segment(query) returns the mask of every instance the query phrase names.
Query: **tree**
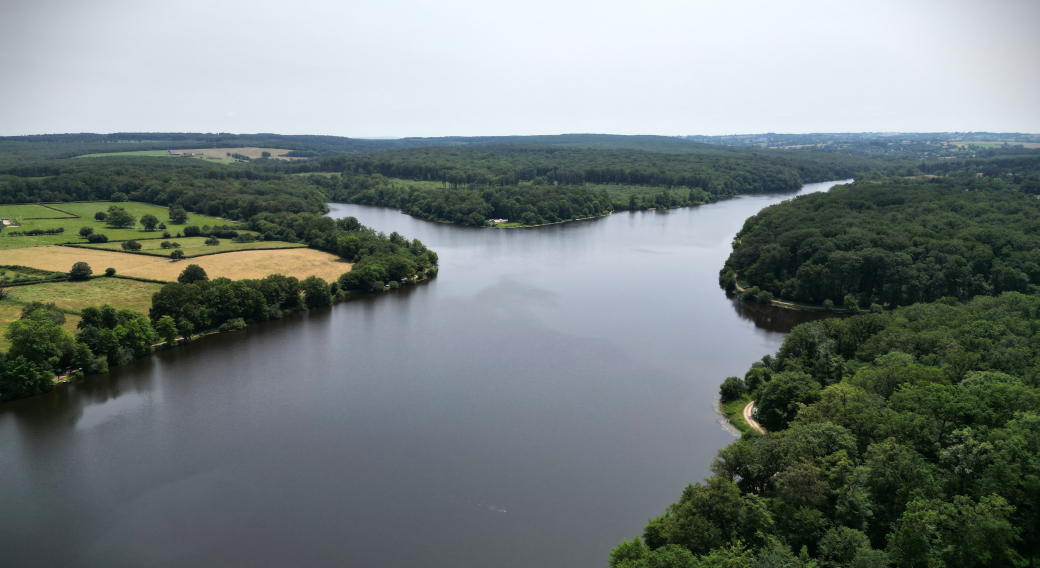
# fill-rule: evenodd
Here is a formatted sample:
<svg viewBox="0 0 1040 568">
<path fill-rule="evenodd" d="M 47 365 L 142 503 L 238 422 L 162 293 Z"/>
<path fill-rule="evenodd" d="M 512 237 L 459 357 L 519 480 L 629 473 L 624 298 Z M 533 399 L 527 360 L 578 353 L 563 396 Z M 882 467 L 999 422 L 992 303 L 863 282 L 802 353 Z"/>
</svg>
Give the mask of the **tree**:
<svg viewBox="0 0 1040 568">
<path fill-rule="evenodd" d="M 267 151 L 262 151 L 261 155 L 263 159 L 264 158 L 269 158 L 271 157 L 271 153 Z"/>
<path fill-rule="evenodd" d="M 186 210 L 182 206 L 175 204 L 169 208 L 169 217 L 172 224 L 185 224 L 188 220 L 188 216 Z"/>
<path fill-rule="evenodd" d="M 105 221 L 107 217 L 106 213 L 102 211 L 97 211 L 94 216 L 95 220 L 100 221 Z"/>
<path fill-rule="evenodd" d="M 71 355 L 74 349 L 74 340 L 71 334 L 60 327 L 45 309 L 38 309 L 9 324 L 5 334 L 11 345 L 8 352 L 9 357 L 23 357 L 27 360 L 46 369 L 54 369 L 66 354 Z"/>
<path fill-rule="evenodd" d="M 204 269 L 200 266 L 196 264 L 189 264 L 185 269 L 178 277 L 178 282 L 186 284 L 192 284 L 201 281 L 210 280 Z M 178 250 L 173 252 L 182 252 Z"/>
<path fill-rule="evenodd" d="M 204 245 L 215 246 L 220 244 L 220 240 L 216 237 L 212 236 L 208 238 L 204 241 Z"/>
<path fill-rule="evenodd" d="M 88 280 L 92 274 L 92 270 L 88 263 L 84 262 L 75 262 L 68 275 L 68 279 L 71 281 L 79 281 Z"/>
<path fill-rule="evenodd" d="M 725 379 L 720 388 L 720 395 L 722 402 L 728 402 L 739 399 L 743 395 L 746 390 L 746 386 L 744 380 L 734 376 L 732 376 Z"/>
<path fill-rule="evenodd" d="M 178 249 L 174 249 L 170 254 L 171 259 L 176 261 L 185 258 L 185 254 L 182 250 Z"/>
<path fill-rule="evenodd" d="M 301 287 L 303 291 L 305 304 L 308 308 L 321 307 L 331 305 L 332 299 L 329 286 L 327 282 L 319 277 L 313 275 L 301 281 Z"/>
<path fill-rule="evenodd" d="M 110 200 L 114 202 L 125 202 L 129 200 L 126 194 L 122 192 L 116 192 L 111 195 Z"/>
<path fill-rule="evenodd" d="M 109 226 L 117 228 L 128 228 L 133 227 L 136 223 L 136 219 L 131 215 L 122 207 L 114 205 L 109 207 L 106 221 Z"/>
<path fill-rule="evenodd" d="M 99 233 L 94 233 L 87 236 L 88 242 L 93 243 L 104 243 L 108 241 L 107 235 Z"/>
<path fill-rule="evenodd" d="M 114 276 L 116 273 L 116 269 L 109 267 L 110 268 L 106 268 L 104 274 L 109 277 Z"/>
<path fill-rule="evenodd" d="M 79 231 L 79 235 L 84 238 L 86 238 L 93 234 L 94 230 L 92 227 L 86 226 L 82 226 Z"/>
<path fill-rule="evenodd" d="M 809 404 L 819 399 L 820 384 L 807 374 L 802 372 L 782 372 L 773 376 L 771 380 L 760 388 L 757 402 L 759 422 L 769 431 L 779 431 L 785 429 L 798 412 L 802 405 Z"/>
<path fill-rule="evenodd" d="M 846 312 L 855 314 L 860 312 L 859 304 L 857 298 L 851 294 L 846 294 L 843 300 L 844 308 Z"/>
<path fill-rule="evenodd" d="M 0 399 L 12 399 L 25 397 L 49 391 L 53 388 L 53 373 L 39 365 L 21 356 L 14 356 L 8 355 L 0 371 Z"/>
<path fill-rule="evenodd" d="M 159 223 L 159 221 L 157 217 L 151 214 L 145 214 L 140 218 L 140 222 L 143 227 L 146 231 L 152 231 L 156 229 Z"/>
<path fill-rule="evenodd" d="M 196 237 L 201 236 L 202 233 L 200 228 L 197 226 L 186 226 L 183 231 L 184 237 Z"/>
<path fill-rule="evenodd" d="M 128 240 L 130 241 L 125 241 L 121 243 L 121 248 L 126 251 L 137 251 L 141 250 L 142 246 L 140 243 L 135 240 Z"/>
</svg>

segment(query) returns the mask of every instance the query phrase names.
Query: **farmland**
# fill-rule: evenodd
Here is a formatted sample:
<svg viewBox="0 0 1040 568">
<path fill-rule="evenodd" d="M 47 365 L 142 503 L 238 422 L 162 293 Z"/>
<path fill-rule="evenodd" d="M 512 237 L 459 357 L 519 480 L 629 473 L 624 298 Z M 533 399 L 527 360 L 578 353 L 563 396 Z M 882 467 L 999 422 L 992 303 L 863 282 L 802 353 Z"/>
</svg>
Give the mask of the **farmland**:
<svg viewBox="0 0 1040 568">
<path fill-rule="evenodd" d="M 167 208 L 148 204 L 129 202 L 115 204 L 110 202 L 75 202 L 45 205 L 0 205 L 0 216 L 14 220 L 19 226 L 6 228 L 0 234 L 0 250 L 68 243 L 85 243 L 86 239 L 79 236 L 78 232 L 83 226 L 91 227 L 95 233 L 105 234 L 111 241 L 158 238 L 162 237 L 162 231 L 144 231 L 139 225 L 125 229 L 109 227 L 105 222 L 96 220 L 94 216 L 98 211 L 105 212 L 111 204 L 120 206 L 137 219 L 146 214 L 152 214 L 168 227 L 168 231 L 174 234 L 183 229 L 183 225 L 172 225 Z M 188 225 L 224 225 L 230 222 L 219 218 L 189 213 Z M 28 231 L 34 229 L 47 230 L 64 229 L 64 233 L 49 235 L 26 236 L 10 234 L 16 231 Z M 50 215 L 40 219 L 38 215 Z"/>
<path fill-rule="evenodd" d="M 192 263 L 202 266 L 211 278 L 224 276 L 232 279 L 261 278 L 271 274 L 281 274 L 302 279 L 313 274 L 331 282 L 350 270 L 351 264 L 334 255 L 309 248 L 290 248 L 273 250 L 250 250 L 205 256 L 193 259 Z M 119 275 L 173 282 L 189 263 L 184 261 L 174 261 L 156 256 L 74 247 L 50 246 L 46 247 L 14 249 L 4 253 L 4 261 L 9 264 L 67 272 L 75 262 L 87 262 L 97 275 L 107 268 L 114 268 Z"/>
<path fill-rule="evenodd" d="M 233 251 L 246 250 L 297 248 L 306 248 L 305 244 L 280 241 L 256 241 L 249 243 L 236 243 L 229 239 L 219 239 L 220 243 L 216 245 L 206 245 L 206 237 L 183 237 L 169 239 L 181 245 L 180 250 L 189 258 Z M 143 247 L 137 252 L 156 256 L 169 257 L 172 249 L 164 249 L 160 244 L 168 239 L 153 239 L 147 240 L 138 240 Z M 122 251 L 122 244 L 118 242 L 107 242 L 109 243 L 76 245 L 85 248 L 105 250 Z"/>
<path fill-rule="evenodd" d="M 9 323 L 19 318 L 23 307 L 32 302 L 55 303 L 58 308 L 66 312 L 66 322 L 62 327 L 71 332 L 75 330 L 76 324 L 80 319 L 77 314 L 85 307 L 101 305 L 107 303 L 122 309 L 130 309 L 146 315 L 150 306 L 151 296 L 161 288 L 161 284 L 149 283 L 125 279 L 101 277 L 81 282 L 59 282 L 20 286 L 9 289 L 11 297 L 0 302 L 0 326 L 5 329 Z M 9 346 L 6 338 L 0 337 L 0 350 L 6 350 Z"/>
<path fill-rule="evenodd" d="M 280 156 L 292 150 L 281 148 L 242 147 L 230 148 L 177 149 L 171 150 L 149 150 L 86 154 L 74 157 L 73 159 L 122 156 L 159 157 L 180 158 L 193 157 L 221 163 L 232 163 L 237 160 L 229 154 L 238 154 L 253 159 L 261 159 L 264 152 L 270 152 L 270 159 L 291 160 L 300 158 L 286 158 Z"/>
</svg>

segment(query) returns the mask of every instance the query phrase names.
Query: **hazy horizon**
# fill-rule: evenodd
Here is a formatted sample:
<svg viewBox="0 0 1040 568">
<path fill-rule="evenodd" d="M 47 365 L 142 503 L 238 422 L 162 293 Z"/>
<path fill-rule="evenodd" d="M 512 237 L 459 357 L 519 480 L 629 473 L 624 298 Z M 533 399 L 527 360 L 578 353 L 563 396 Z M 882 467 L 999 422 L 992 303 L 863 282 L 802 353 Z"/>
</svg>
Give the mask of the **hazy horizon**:
<svg viewBox="0 0 1040 568">
<path fill-rule="evenodd" d="M 0 0 L 0 72 L 7 87 L 0 92 L 0 135 L 90 132 L 211 132 L 309 134 L 372 138 L 551 134 L 587 132 L 667 135 L 721 135 L 746 133 L 931 132 L 1040 132 L 1040 33 L 1040 1 L 1009 0 L 987 3 L 931 0 L 829 3 L 820 1 L 719 3 L 709 2 L 456 2 L 436 4 L 418 1 L 373 3 L 307 1 L 299 3 L 226 2 L 198 7 L 175 3 L 110 0 L 87 4 L 58 0 L 25 3 Z"/>
</svg>

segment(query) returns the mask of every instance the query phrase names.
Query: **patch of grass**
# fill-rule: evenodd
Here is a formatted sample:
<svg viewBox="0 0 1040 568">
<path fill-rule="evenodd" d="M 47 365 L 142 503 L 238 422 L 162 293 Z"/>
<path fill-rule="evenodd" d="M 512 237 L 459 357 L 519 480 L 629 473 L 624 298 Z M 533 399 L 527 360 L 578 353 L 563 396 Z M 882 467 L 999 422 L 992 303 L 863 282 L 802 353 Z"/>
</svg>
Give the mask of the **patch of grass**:
<svg viewBox="0 0 1040 568">
<path fill-rule="evenodd" d="M 183 252 L 188 258 L 232 251 L 245 250 L 294 248 L 306 248 L 305 244 L 280 241 L 255 241 L 251 243 L 236 243 L 229 239 L 220 239 L 220 245 L 205 245 L 206 237 L 170 238 L 169 241 L 179 243 Z M 138 240 L 142 246 L 140 253 L 157 256 L 168 257 L 173 249 L 162 249 L 161 244 L 165 239 Z M 115 242 L 110 243 L 77 245 L 86 248 L 92 248 L 106 250 L 122 251 L 121 243 Z"/>
<path fill-rule="evenodd" d="M 103 277 L 96 277 L 89 280 L 76 282 L 56 282 L 10 288 L 11 295 L 8 301 L 20 304 L 26 304 L 36 301 L 45 303 L 53 302 L 61 309 L 76 313 L 89 306 L 98 306 L 107 303 L 121 309 L 130 309 L 146 315 L 151 304 L 151 296 L 161 288 L 161 284 L 142 282 L 134 280 Z"/>
<path fill-rule="evenodd" d="M 167 225 L 167 230 L 173 234 L 183 230 L 184 225 L 173 225 L 170 221 L 167 208 L 149 204 L 130 202 L 116 204 L 108 201 L 50 204 L 48 210 L 55 214 L 66 214 L 70 217 L 29 220 L 25 218 L 16 219 L 21 226 L 7 228 L 0 232 L 0 251 L 22 248 L 70 243 L 87 243 L 86 239 L 79 236 L 80 227 L 87 226 L 93 228 L 95 233 L 104 234 L 114 241 L 137 239 L 135 240 L 162 238 L 162 231 L 144 231 L 139 225 L 128 229 L 118 229 L 106 226 L 105 222 L 94 219 L 95 213 L 99 211 L 106 212 L 109 206 L 116 205 L 123 207 L 137 219 L 146 214 L 151 214 Z M 218 218 L 190 213 L 187 225 L 226 225 L 234 223 Z M 33 229 L 50 230 L 64 227 L 64 233 L 51 235 L 27 236 L 11 236 L 10 231 L 28 231 Z M 26 205 L 0 205 L 0 217 L 17 218 L 12 213 Z"/>
<path fill-rule="evenodd" d="M 167 258 L 156 256 L 77 247 L 50 246 L 46 247 L 17 249 L 4 252 L 6 262 L 45 270 L 68 271 L 75 262 L 87 262 L 96 274 L 102 274 L 106 268 L 114 268 L 119 275 L 163 281 L 174 281 L 189 263 L 201 265 L 211 278 L 222 276 L 233 279 L 252 278 L 262 278 L 272 274 L 282 274 L 302 279 L 311 275 L 317 275 L 330 282 L 349 270 L 351 265 L 337 256 L 310 248 L 289 248 L 266 250 L 247 250 L 202 256 L 188 261 L 172 261 Z"/>
<path fill-rule="evenodd" d="M 743 414 L 743 410 L 751 400 L 746 394 L 739 399 L 728 402 L 722 403 L 722 411 L 732 425 L 742 432 L 746 432 L 752 430 L 751 426 L 744 420 Z"/>
</svg>

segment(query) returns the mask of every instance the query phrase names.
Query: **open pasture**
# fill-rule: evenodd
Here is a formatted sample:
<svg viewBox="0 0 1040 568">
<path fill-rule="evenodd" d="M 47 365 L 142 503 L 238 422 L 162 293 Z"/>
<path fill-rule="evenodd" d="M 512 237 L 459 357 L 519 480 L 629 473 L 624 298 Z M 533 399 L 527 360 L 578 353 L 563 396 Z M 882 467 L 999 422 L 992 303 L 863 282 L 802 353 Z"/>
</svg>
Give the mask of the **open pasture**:
<svg viewBox="0 0 1040 568">
<path fill-rule="evenodd" d="M 47 206 L 0 205 L 0 217 L 12 218 L 21 208 L 34 207 L 49 211 L 56 215 L 65 214 L 63 218 L 29 219 L 22 218 L 19 222 L 20 226 L 8 227 L 0 233 L 0 251 L 22 248 L 71 243 L 86 243 L 87 239 L 79 236 L 80 227 L 87 226 L 92 227 L 95 233 L 105 234 L 112 241 L 162 238 L 162 231 L 145 231 L 138 223 L 134 228 L 122 229 L 113 228 L 94 218 L 96 211 L 107 211 L 110 205 L 120 205 L 137 219 L 146 214 L 155 215 L 161 223 L 166 223 L 168 231 L 175 235 L 186 225 L 173 225 L 170 221 L 167 208 L 149 204 L 129 202 L 115 204 L 101 201 L 51 204 Z M 189 213 L 187 225 L 225 225 L 233 223 L 222 219 Z M 64 233 L 49 235 L 27 236 L 10 235 L 12 232 L 27 231 L 34 229 L 49 230 L 64 227 Z"/>
<path fill-rule="evenodd" d="M 306 248 L 305 244 L 280 241 L 255 241 L 251 243 L 236 243 L 229 239 L 220 239 L 220 245 L 206 245 L 206 237 L 169 238 L 169 242 L 178 242 L 181 246 L 180 248 L 188 258 L 232 251 L 247 250 L 297 248 Z M 143 248 L 138 252 L 157 256 L 168 257 L 173 249 L 163 249 L 160 244 L 167 239 L 153 239 L 139 241 Z M 121 243 L 117 242 L 82 245 L 88 248 L 105 250 L 122 251 Z"/>
<path fill-rule="evenodd" d="M 42 205 L 34 204 L 25 204 L 21 205 L 0 205 L 0 216 L 7 219 L 17 221 L 21 219 L 44 219 L 65 218 L 74 217 L 74 215 Z"/>
<path fill-rule="evenodd" d="M 4 252 L 5 262 L 47 270 L 68 271 L 75 262 L 87 262 L 96 274 L 102 274 L 107 267 L 115 268 L 119 275 L 174 282 L 187 265 L 193 263 L 202 266 L 211 278 L 222 276 L 233 279 L 262 278 L 274 273 L 303 278 L 314 274 L 330 282 L 338 278 L 341 274 L 350 270 L 351 264 L 334 255 L 309 248 L 293 248 L 269 250 L 249 250 L 204 256 L 187 261 L 173 261 L 162 257 L 76 247 L 49 246 L 29 249 L 17 249 Z"/>
<path fill-rule="evenodd" d="M 270 152 L 272 159 L 290 160 L 303 158 L 284 158 L 279 156 L 292 150 L 280 148 L 238 147 L 235 148 L 218 148 L 155 150 L 132 151 L 88 154 L 77 156 L 72 159 L 111 157 L 117 156 L 162 157 L 177 158 L 192 157 L 224 163 L 232 163 L 236 160 L 227 154 L 238 154 L 246 156 L 253 160 L 261 158 L 263 152 Z M 170 154 L 171 150 L 176 154 Z"/>
</svg>

